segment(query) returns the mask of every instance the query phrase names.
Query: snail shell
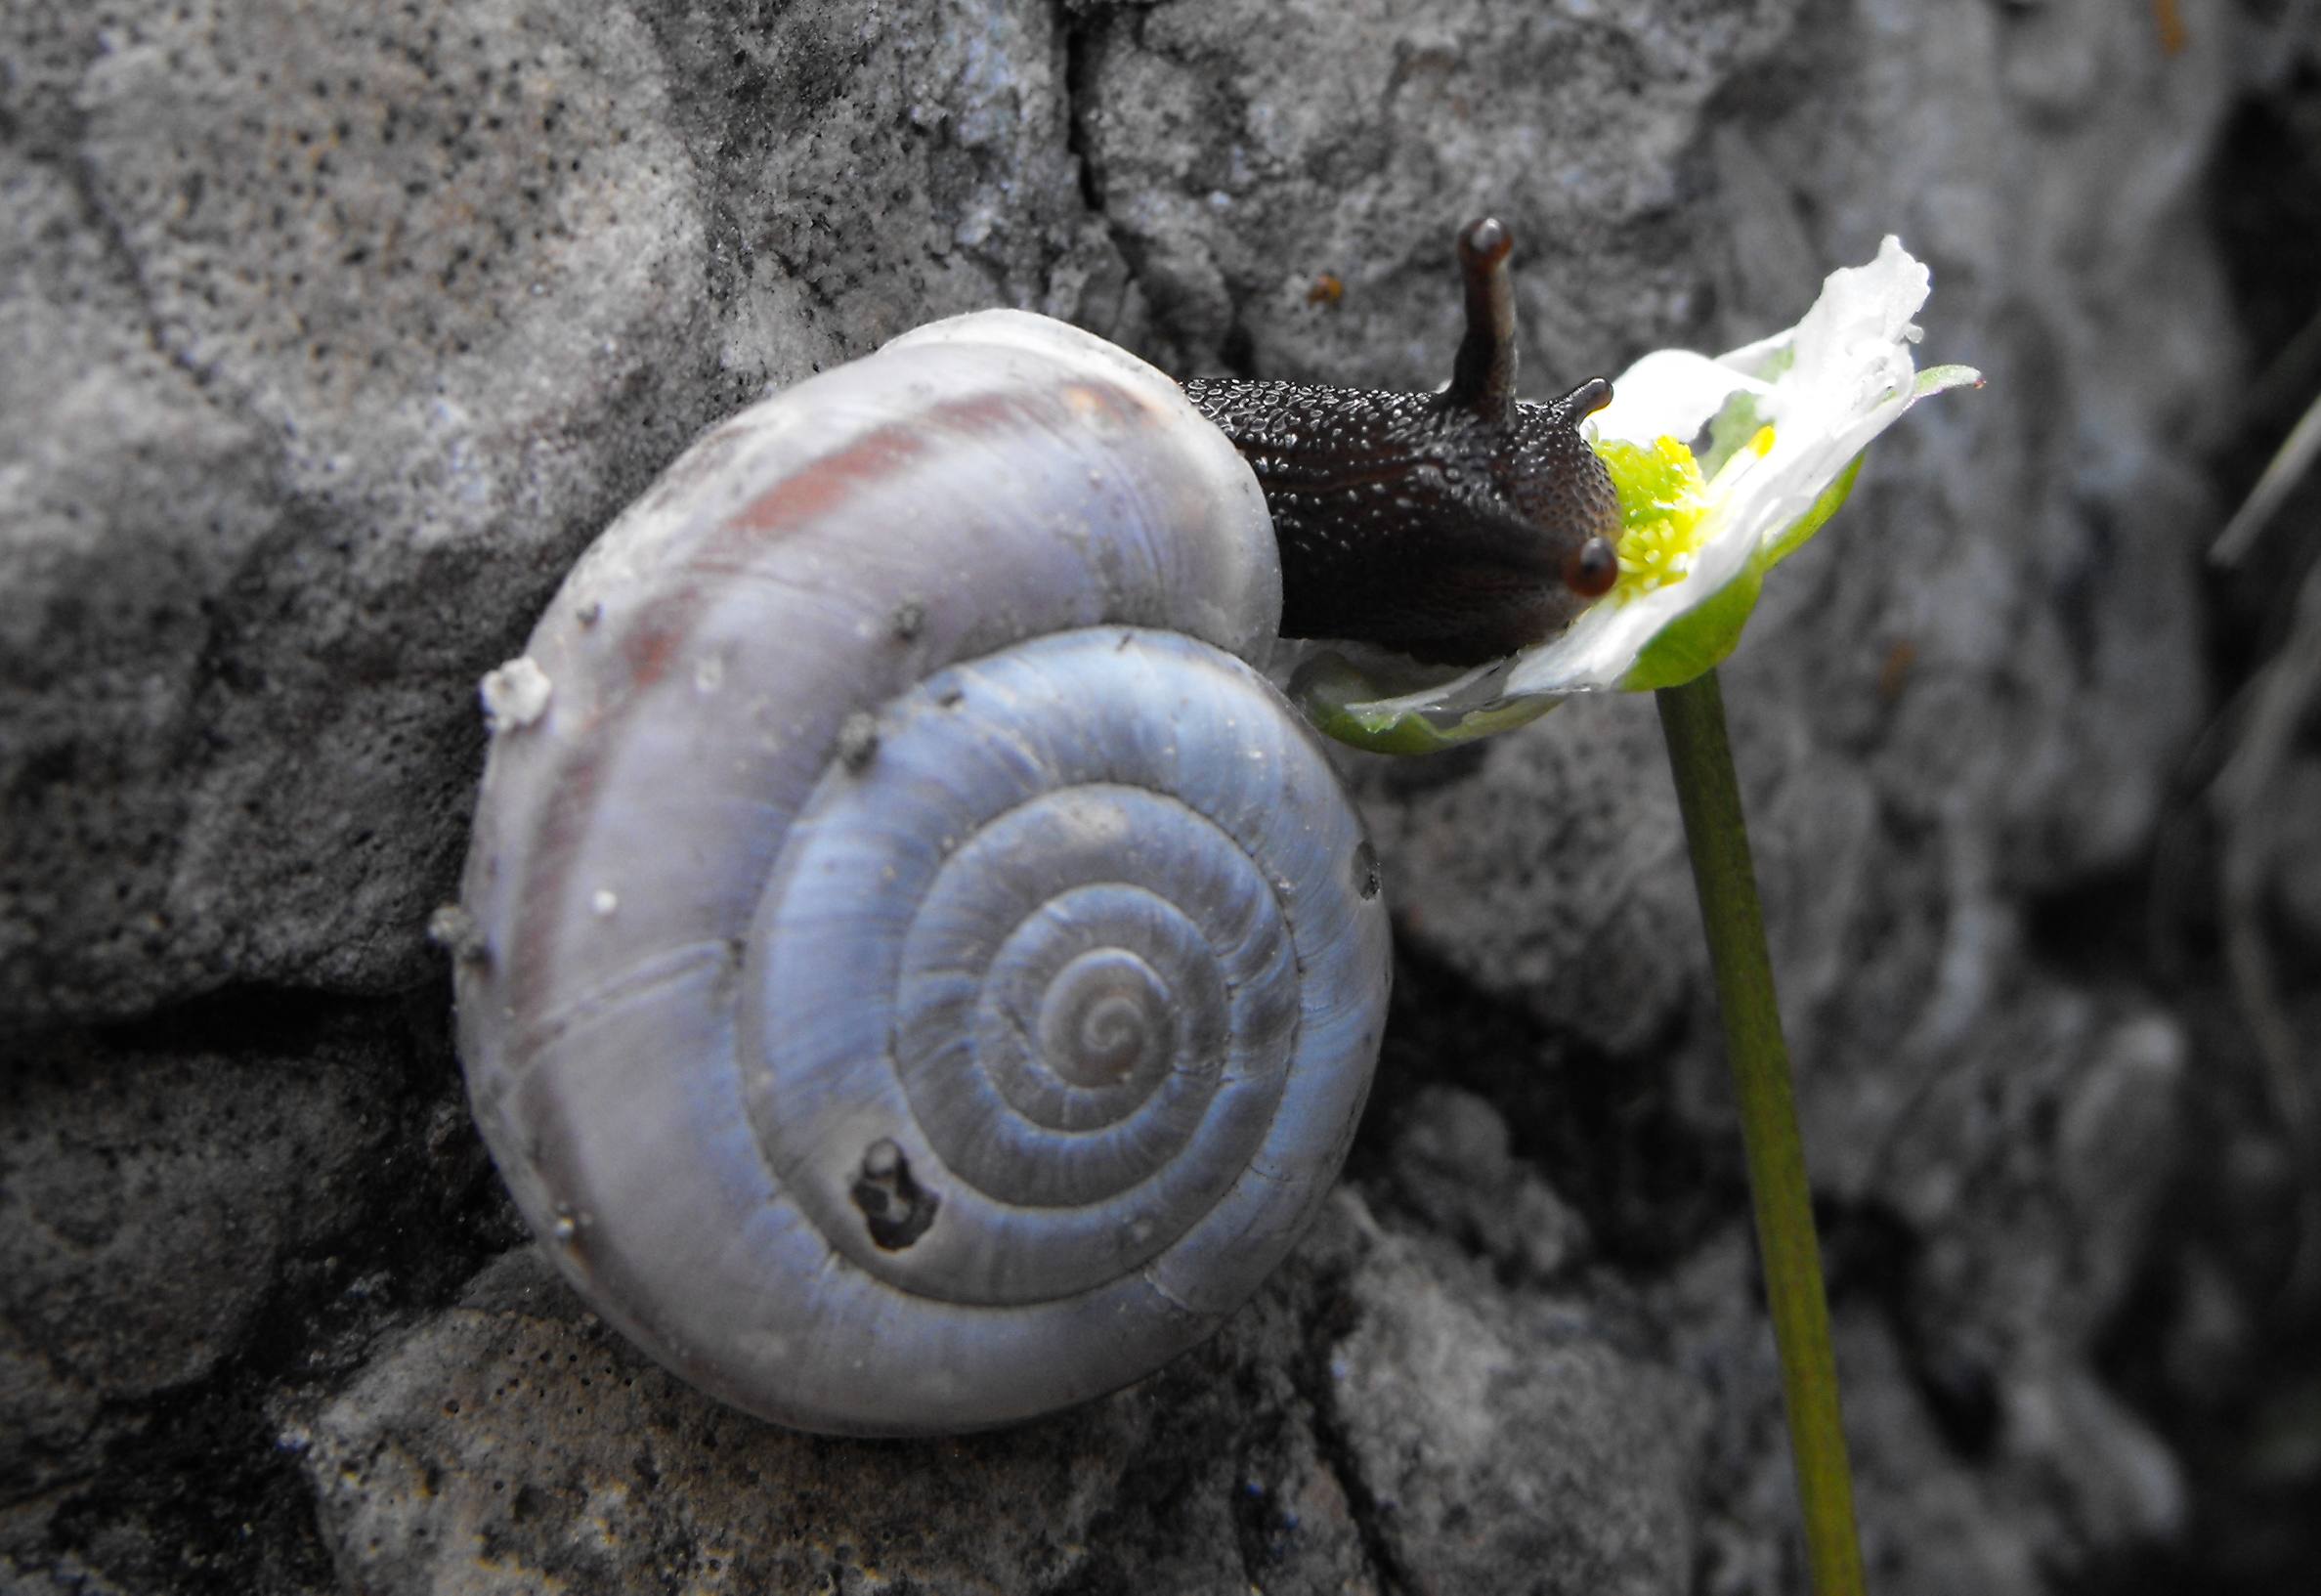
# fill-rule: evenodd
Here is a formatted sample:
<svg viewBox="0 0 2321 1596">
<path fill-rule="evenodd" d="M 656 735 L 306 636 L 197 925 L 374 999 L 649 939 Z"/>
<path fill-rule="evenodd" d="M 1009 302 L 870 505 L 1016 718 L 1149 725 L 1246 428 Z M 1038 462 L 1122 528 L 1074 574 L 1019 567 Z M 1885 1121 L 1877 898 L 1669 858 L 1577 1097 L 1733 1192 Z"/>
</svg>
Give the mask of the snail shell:
<svg viewBox="0 0 2321 1596">
<path fill-rule="evenodd" d="M 1275 539 L 1251 470 L 1167 377 L 1105 342 L 1040 317 L 993 311 L 935 324 L 759 405 L 704 436 L 587 553 L 540 621 L 524 657 L 486 682 L 494 730 L 462 893 L 473 927 L 457 971 L 458 1035 L 477 1119 L 520 1207 L 564 1273 L 605 1317 L 678 1374 L 732 1404 L 801 1429 L 894 1435 L 996 1426 L 1091 1398 L 1139 1377 L 1212 1332 L 1282 1258 L 1328 1190 L 1365 1098 L 1389 983 L 1389 937 L 1373 854 L 1315 739 L 1256 669 L 1280 621 Z"/>
</svg>

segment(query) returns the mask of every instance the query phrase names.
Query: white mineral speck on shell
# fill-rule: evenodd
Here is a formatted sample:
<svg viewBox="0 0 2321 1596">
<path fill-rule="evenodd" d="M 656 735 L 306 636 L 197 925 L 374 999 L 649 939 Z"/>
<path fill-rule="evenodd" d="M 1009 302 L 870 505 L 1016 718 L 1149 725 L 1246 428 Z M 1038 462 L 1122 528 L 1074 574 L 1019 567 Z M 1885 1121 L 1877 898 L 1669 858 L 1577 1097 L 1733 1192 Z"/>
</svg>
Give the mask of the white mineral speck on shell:
<svg viewBox="0 0 2321 1596">
<path fill-rule="evenodd" d="M 517 658 L 486 675 L 481 682 L 481 694 L 488 728 L 495 733 L 520 729 L 532 725 L 544 713 L 551 694 L 551 681 L 529 656 Z"/>
<path fill-rule="evenodd" d="M 612 890 L 599 888 L 591 897 L 591 909 L 599 917 L 608 918 L 615 914 L 619 906 L 619 896 Z"/>
<path fill-rule="evenodd" d="M 714 693 L 722 683 L 723 662 L 718 656 L 710 655 L 703 658 L 695 665 L 694 679 L 697 692 L 706 695 Z"/>
</svg>

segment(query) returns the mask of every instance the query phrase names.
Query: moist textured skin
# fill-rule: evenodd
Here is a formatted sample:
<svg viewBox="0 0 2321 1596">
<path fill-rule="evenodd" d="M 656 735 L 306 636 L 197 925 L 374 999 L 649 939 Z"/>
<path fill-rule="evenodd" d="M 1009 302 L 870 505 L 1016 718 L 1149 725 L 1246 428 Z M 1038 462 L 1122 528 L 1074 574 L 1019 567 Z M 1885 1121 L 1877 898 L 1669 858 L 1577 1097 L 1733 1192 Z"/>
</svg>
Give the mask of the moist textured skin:
<svg viewBox="0 0 2321 1596">
<path fill-rule="evenodd" d="M 1360 639 L 1431 660 L 1469 665 L 1503 655 L 1561 630 L 1592 597 L 1566 584 L 1566 566 L 1591 539 L 1615 536 L 1619 512 L 1609 473 L 1575 428 L 1578 420 L 1610 399 L 1610 384 L 1596 378 L 1550 405 L 1518 404 L 1493 416 L 1440 396 L 1358 390 L 1284 382 L 1200 379 L 1184 385 L 1193 404 L 1230 438 L 1254 469 L 1274 523 L 1284 570 L 1284 635 Z"/>
<path fill-rule="evenodd" d="M 1271 381 L 1198 379 L 1185 384 L 1186 395 L 1250 462 L 1272 517 L 1284 570 L 1284 635 L 1357 639 L 1440 663 L 1475 664 L 1508 654 L 1559 630 L 1616 579 L 1617 501 L 1608 470 L 1576 429 L 1581 419 L 1611 402 L 1611 383 L 1594 378 L 1550 405 L 1523 404 L 1517 398 L 1510 231 L 1493 218 L 1470 223 L 1457 237 L 1468 321 L 1450 383 L 1439 394 L 1404 394 Z"/>
</svg>

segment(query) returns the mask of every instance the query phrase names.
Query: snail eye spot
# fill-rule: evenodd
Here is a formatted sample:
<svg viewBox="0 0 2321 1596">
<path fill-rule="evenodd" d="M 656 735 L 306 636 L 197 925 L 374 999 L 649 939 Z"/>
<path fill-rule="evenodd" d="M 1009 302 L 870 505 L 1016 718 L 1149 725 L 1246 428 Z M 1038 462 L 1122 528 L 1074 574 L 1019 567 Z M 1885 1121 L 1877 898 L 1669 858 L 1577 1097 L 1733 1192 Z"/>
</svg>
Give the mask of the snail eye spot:
<svg viewBox="0 0 2321 1596">
<path fill-rule="evenodd" d="M 1589 539 L 1564 560 L 1563 578 L 1567 587 L 1579 596 L 1593 598 L 1608 593 L 1617 582 L 1619 571 L 1617 552 L 1611 540 L 1600 535 Z"/>
</svg>

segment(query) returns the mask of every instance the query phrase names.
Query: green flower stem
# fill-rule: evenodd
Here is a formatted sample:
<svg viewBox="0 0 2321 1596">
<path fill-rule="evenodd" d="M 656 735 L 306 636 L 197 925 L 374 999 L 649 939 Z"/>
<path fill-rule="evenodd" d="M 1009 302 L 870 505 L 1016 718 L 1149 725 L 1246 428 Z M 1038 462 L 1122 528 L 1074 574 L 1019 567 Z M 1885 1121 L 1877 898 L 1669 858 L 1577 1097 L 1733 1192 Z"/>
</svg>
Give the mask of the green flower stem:
<svg viewBox="0 0 2321 1596">
<path fill-rule="evenodd" d="M 1860 1596 L 1865 1585 L 1819 1248 L 1786 1053 L 1717 675 L 1712 669 L 1690 682 L 1655 692 L 1704 920 L 1739 1105 L 1768 1299 L 1783 1373 L 1813 1591 L 1819 1596 Z"/>
</svg>

